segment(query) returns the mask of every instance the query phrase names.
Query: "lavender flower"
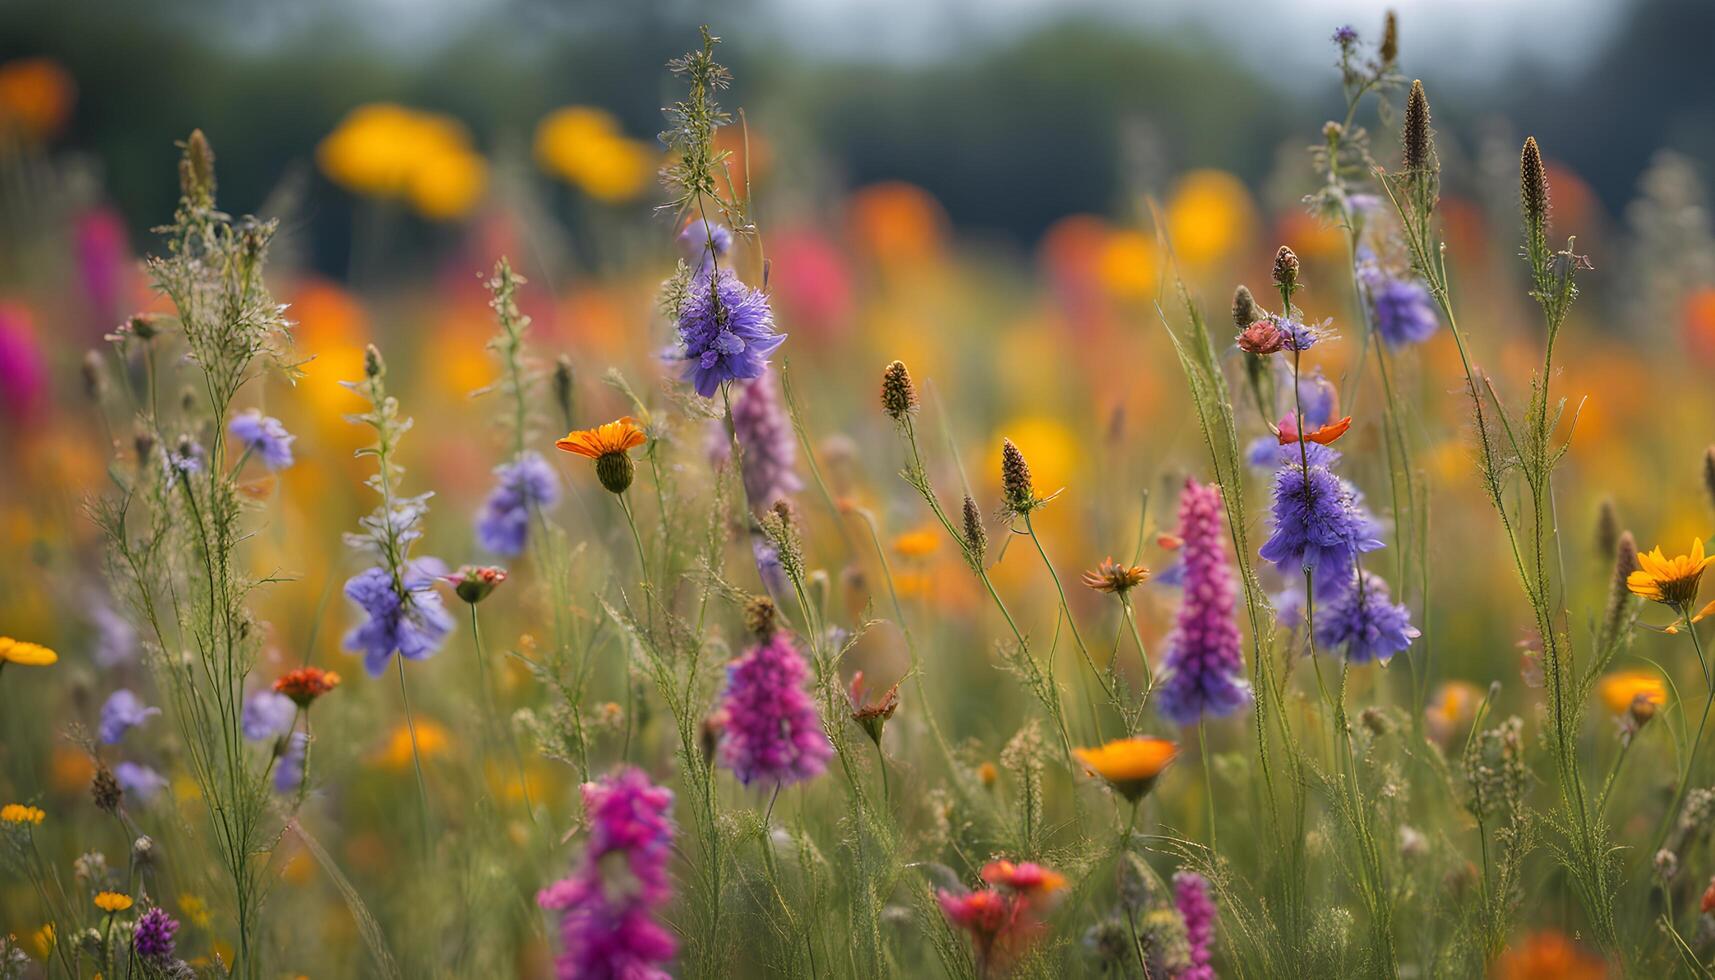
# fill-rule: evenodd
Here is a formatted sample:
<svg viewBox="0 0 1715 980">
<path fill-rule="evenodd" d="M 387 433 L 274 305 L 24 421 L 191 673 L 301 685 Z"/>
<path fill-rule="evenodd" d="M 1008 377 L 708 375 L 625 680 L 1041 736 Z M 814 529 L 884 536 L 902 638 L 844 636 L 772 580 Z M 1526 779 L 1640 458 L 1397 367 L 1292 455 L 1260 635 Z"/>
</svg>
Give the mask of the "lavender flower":
<svg viewBox="0 0 1715 980">
<path fill-rule="evenodd" d="M 721 705 L 727 720 L 720 747 L 720 760 L 746 786 L 756 782 L 785 786 L 821 775 L 833 750 L 823 731 L 815 704 L 802 687 L 808 670 L 786 632 L 775 632 L 728 665 L 726 686 Z"/>
<path fill-rule="evenodd" d="M 104 599 L 92 598 L 90 608 L 90 618 L 96 632 L 93 658 L 98 667 L 111 668 L 135 659 L 137 649 L 137 638 L 135 629 L 127 618 L 117 612 Z"/>
<path fill-rule="evenodd" d="M 1277 315 L 1273 317 L 1274 325 L 1281 335 L 1283 341 L 1282 350 L 1300 352 L 1308 350 L 1320 341 L 1334 339 L 1336 335 L 1331 329 L 1332 320 L 1326 320 L 1313 324 L 1295 318 Z"/>
<path fill-rule="evenodd" d="M 759 533 L 752 536 L 752 550 L 759 577 L 766 590 L 772 595 L 782 595 L 789 589 L 790 585 L 777 548 Z"/>
<path fill-rule="evenodd" d="M 149 718 L 162 713 L 160 708 L 146 706 L 140 697 L 128 689 L 121 688 L 113 692 L 103 704 L 98 732 L 100 740 L 105 744 L 115 744 L 132 728 L 145 723 Z"/>
<path fill-rule="evenodd" d="M 1273 532 L 1259 553 L 1289 577 L 1313 572 L 1317 597 L 1336 594 L 1350 583 L 1356 555 L 1382 548 L 1374 520 L 1364 507 L 1361 492 L 1330 469 L 1339 456 L 1337 451 L 1310 442 L 1283 446 L 1274 483 Z M 1307 469 L 1301 454 L 1309 460 Z"/>
<path fill-rule="evenodd" d="M 1188 969 L 1174 973 L 1174 980 L 1215 980 L 1216 974 L 1211 963 L 1217 911 L 1209 892 L 1209 882 L 1202 876 L 1192 872 L 1182 871 L 1175 874 L 1173 880 L 1175 905 L 1184 922 L 1190 949 L 1191 964 Z"/>
<path fill-rule="evenodd" d="M 135 923 L 132 940 L 132 950 L 136 956 L 148 963 L 163 967 L 173 958 L 175 951 L 175 936 L 180 924 L 159 906 L 148 909 Z"/>
<path fill-rule="evenodd" d="M 254 741 L 274 738 L 290 730 L 296 718 L 297 706 L 288 696 L 269 690 L 264 690 L 251 695 L 244 705 L 241 714 L 241 730 L 245 738 Z"/>
<path fill-rule="evenodd" d="M 724 258 L 730 253 L 733 243 L 733 233 L 723 225 L 698 219 L 688 223 L 678 236 L 678 243 L 699 274 L 706 274 L 712 270 L 717 259 Z M 713 250 L 710 255 L 711 241 Z"/>
<path fill-rule="evenodd" d="M 1417 278 L 1396 278 L 1384 270 L 1375 256 L 1365 249 L 1359 254 L 1358 277 L 1371 308 L 1373 321 L 1377 334 L 1391 347 L 1426 342 L 1440 326 L 1433 298 L 1425 284 Z"/>
<path fill-rule="evenodd" d="M 310 738 L 308 734 L 301 731 L 294 731 L 288 738 L 275 765 L 273 780 L 276 792 L 287 794 L 296 791 L 303 782 Z"/>
<path fill-rule="evenodd" d="M 687 365 L 684 376 L 702 397 L 712 397 L 724 381 L 758 379 L 766 368 L 767 356 L 783 343 L 786 336 L 776 333 L 767 295 L 746 286 L 730 269 L 695 276 L 688 287 L 678 312 L 678 329 L 682 350 L 680 357 Z"/>
<path fill-rule="evenodd" d="M 601 781 L 584 785 L 582 793 L 591 832 L 581 861 L 572 874 L 537 893 L 537 903 L 544 908 L 559 910 L 563 949 L 555 964 L 558 978 L 623 978 L 627 980 L 667 980 L 669 975 L 660 967 L 678 951 L 675 939 L 655 918 L 656 912 L 673 897 L 668 871 L 675 831 L 671 818 L 672 792 L 652 784 L 641 770 L 627 767 Z"/>
<path fill-rule="evenodd" d="M 421 559 L 405 565 L 402 582 L 403 594 L 396 590 L 392 576 L 385 567 L 377 566 L 366 569 L 347 581 L 343 593 L 369 618 L 345 634 L 343 648 L 363 654 L 365 669 L 374 677 L 385 671 L 389 659 L 395 651 L 408 660 L 424 659 L 436 653 L 455 624 L 432 585 L 445 569 L 435 559 Z"/>
<path fill-rule="evenodd" d="M 555 470 L 536 452 L 526 452 L 513 461 L 496 467 L 493 471 L 498 480 L 477 516 L 476 532 L 479 545 L 490 552 L 507 557 L 515 557 L 525 551 L 533 509 L 551 509 L 559 500 L 559 484 Z"/>
<path fill-rule="evenodd" d="M 1219 487 L 1188 480 L 1179 502 L 1179 535 L 1183 541 L 1184 591 L 1174 629 L 1168 641 L 1165 678 L 1158 692 L 1158 709 L 1163 716 L 1181 725 L 1193 723 L 1205 714 L 1224 716 L 1241 709 L 1250 700 L 1250 689 L 1243 676 L 1240 633 L 1234 619 L 1235 586 L 1223 542 L 1221 493 Z"/>
<path fill-rule="evenodd" d="M 1365 663 L 1378 659 L 1385 663 L 1395 654 L 1405 651 L 1420 632 L 1410 624 L 1410 612 L 1404 605 L 1391 603 L 1387 584 L 1377 576 L 1364 571 L 1356 583 L 1348 581 L 1344 590 L 1318 611 L 1314 633 L 1319 648 L 1329 651 L 1343 647 L 1348 662 Z"/>
<path fill-rule="evenodd" d="M 146 805 L 169 786 L 169 781 L 155 769 L 146 765 L 123 760 L 114 767 L 113 774 L 120 788 L 126 796 Z"/>
<path fill-rule="evenodd" d="M 253 409 L 233 417 L 228 426 L 228 431 L 236 443 L 247 451 L 259 455 L 266 466 L 271 469 L 278 470 L 290 467 L 294 461 L 291 445 L 296 437 L 289 434 L 278 419 L 265 416 L 258 410 Z"/>
<path fill-rule="evenodd" d="M 762 376 L 744 385 L 732 405 L 732 422 L 741 450 L 742 477 L 749 503 L 759 511 L 772 506 L 775 501 L 799 491 L 803 485 L 794 470 L 796 459 L 796 440 L 790 421 L 776 392 L 773 373 L 766 370 Z"/>
<path fill-rule="evenodd" d="M 206 453 L 200 443 L 188 436 L 180 438 L 175 448 L 166 451 L 163 458 L 164 471 L 169 486 L 177 478 L 201 472 Z"/>
</svg>

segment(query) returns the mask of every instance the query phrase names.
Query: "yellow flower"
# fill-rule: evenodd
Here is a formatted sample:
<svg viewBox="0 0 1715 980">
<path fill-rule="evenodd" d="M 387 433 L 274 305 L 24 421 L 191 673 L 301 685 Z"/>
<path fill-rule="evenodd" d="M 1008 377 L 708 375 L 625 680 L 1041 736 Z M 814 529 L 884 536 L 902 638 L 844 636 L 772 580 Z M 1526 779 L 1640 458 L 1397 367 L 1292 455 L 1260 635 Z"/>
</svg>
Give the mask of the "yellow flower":
<svg viewBox="0 0 1715 980">
<path fill-rule="evenodd" d="M 1666 687 L 1659 675 L 1650 670 L 1627 670 L 1607 674 L 1598 682 L 1597 693 L 1611 713 L 1620 714 L 1630 710 L 1637 699 L 1642 698 L 1657 709 L 1666 703 Z"/>
<path fill-rule="evenodd" d="M 55 945 L 56 935 L 53 923 L 46 923 L 37 930 L 32 937 L 39 958 L 45 962 L 51 954 Z"/>
<path fill-rule="evenodd" d="M 1664 555 L 1659 545 L 1650 553 L 1639 553 L 1637 557 L 1638 569 L 1630 573 L 1626 583 L 1631 592 L 1644 598 L 1679 608 L 1689 607 L 1696 599 L 1702 574 L 1711 564 L 1715 564 L 1715 556 L 1705 556 L 1702 538 L 1696 538 L 1689 554 L 1669 558 Z"/>
<path fill-rule="evenodd" d="M 597 200 L 614 204 L 636 199 L 648 186 L 656 161 L 656 154 L 648 144 L 625 137 L 615 119 L 603 110 L 585 106 L 567 106 L 552 113 L 539 122 L 535 137 L 534 153 L 539 165 Z"/>
<path fill-rule="evenodd" d="M 53 650 L 35 643 L 18 640 L 5 636 L 0 636 L 0 664 L 13 663 L 23 666 L 48 666 L 57 662 L 59 656 Z"/>
<path fill-rule="evenodd" d="M 1451 680 L 1440 685 L 1425 710 L 1425 726 L 1432 739 L 1444 743 L 1472 722 L 1483 693 L 1474 683 L 1462 680 Z"/>
<path fill-rule="evenodd" d="M 893 540 L 893 549 L 903 557 L 915 559 L 927 558 L 938 550 L 940 538 L 932 529 L 923 528 L 901 534 Z"/>
<path fill-rule="evenodd" d="M 375 756 L 376 761 L 384 767 L 403 771 L 413 766 L 413 748 L 411 728 L 405 723 L 395 728 L 384 745 Z M 416 754 L 424 759 L 445 754 L 450 744 L 450 736 L 446 729 L 433 720 L 419 719 L 415 722 Z"/>
<path fill-rule="evenodd" d="M 353 109 L 317 147 L 318 166 L 328 178 L 354 192 L 376 197 L 404 199 L 427 218 L 445 220 L 465 214 L 480 198 L 487 181 L 487 163 L 474 150 L 463 126 L 451 117 L 386 103 L 374 103 Z"/>
<path fill-rule="evenodd" d="M 1172 246 L 1182 261 L 1194 266 L 1201 266 L 1218 260 L 1234 252 L 1242 243 L 1243 230 L 1255 226 L 1251 197 L 1243 183 L 1231 174 L 1217 170 L 1194 170 L 1179 180 L 1166 206 L 1166 220 Z"/>
<path fill-rule="evenodd" d="M 94 896 L 94 904 L 99 908 L 111 914 L 124 911 L 132 907 L 134 901 L 128 895 L 109 891 L 103 891 Z"/>
<path fill-rule="evenodd" d="M 33 806 L 13 803 L 0 808 L 0 821 L 5 823 L 38 825 L 42 823 L 45 818 L 45 812 Z"/>
<path fill-rule="evenodd" d="M 1110 741 L 1096 748 L 1074 748 L 1073 753 L 1091 772 L 1106 780 L 1126 799 L 1135 802 L 1150 790 L 1159 776 L 1177 755 L 1177 744 L 1165 739 L 1139 736 Z"/>
<path fill-rule="evenodd" d="M 207 929 L 211 922 L 211 916 L 207 902 L 197 895 L 186 893 L 180 895 L 178 903 L 180 911 L 185 919 L 200 928 Z"/>
<path fill-rule="evenodd" d="M 621 494 L 631 485 L 635 467 L 628 453 L 629 449 L 642 445 L 648 438 L 633 418 L 627 416 L 592 429 L 573 431 L 556 442 L 556 447 L 564 451 L 594 459 L 598 478 L 604 487 L 614 494 Z"/>
</svg>

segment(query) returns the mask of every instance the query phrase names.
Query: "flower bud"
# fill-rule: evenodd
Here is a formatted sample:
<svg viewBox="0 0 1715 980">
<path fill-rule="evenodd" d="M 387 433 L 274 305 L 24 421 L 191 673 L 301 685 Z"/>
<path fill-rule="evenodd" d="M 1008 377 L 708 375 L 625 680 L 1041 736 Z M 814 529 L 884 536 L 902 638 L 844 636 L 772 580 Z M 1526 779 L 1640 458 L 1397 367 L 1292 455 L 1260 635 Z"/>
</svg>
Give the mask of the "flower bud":
<svg viewBox="0 0 1715 980">
<path fill-rule="evenodd" d="M 1282 245 L 1277 252 L 1272 273 L 1273 283 L 1282 291 L 1289 293 L 1297 289 L 1300 269 L 1299 259 L 1289 246 Z"/>
<path fill-rule="evenodd" d="M 888 365 L 884 372 L 881 391 L 881 400 L 885 412 L 897 422 L 904 422 L 917 408 L 919 401 L 914 385 L 903 362 L 896 360 Z"/>
</svg>

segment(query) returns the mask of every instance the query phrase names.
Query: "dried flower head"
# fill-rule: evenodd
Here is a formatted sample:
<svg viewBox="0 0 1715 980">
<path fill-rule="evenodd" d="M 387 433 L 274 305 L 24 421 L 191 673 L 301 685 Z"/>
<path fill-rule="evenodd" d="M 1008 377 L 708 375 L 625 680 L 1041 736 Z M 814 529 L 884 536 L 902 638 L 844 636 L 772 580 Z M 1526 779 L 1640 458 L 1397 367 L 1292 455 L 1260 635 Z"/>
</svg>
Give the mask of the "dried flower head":
<svg viewBox="0 0 1715 980">
<path fill-rule="evenodd" d="M 1004 506 L 1008 513 L 1019 516 L 1027 514 L 1039 504 L 1035 494 L 1030 469 L 1022 453 L 1009 438 L 1003 439 L 1001 472 Z"/>
<path fill-rule="evenodd" d="M 1406 172 L 1416 174 L 1433 168 L 1433 147 L 1429 105 L 1421 80 L 1414 80 L 1408 97 L 1402 136 L 1403 156 L 1403 165 Z"/>
<path fill-rule="evenodd" d="M 1233 325 L 1242 331 L 1257 321 L 1266 318 L 1267 314 L 1255 301 L 1253 295 L 1246 285 L 1241 284 L 1235 288 L 1232 306 Z"/>
<path fill-rule="evenodd" d="M 1614 555 L 1619 540 L 1620 528 L 1616 505 L 1612 498 L 1605 498 L 1600 503 L 1597 517 L 1595 541 L 1597 555 Z"/>
<path fill-rule="evenodd" d="M 1291 248 L 1284 244 L 1279 247 L 1273 264 L 1272 281 L 1278 289 L 1289 294 L 1297 289 L 1300 270 L 1300 261 Z"/>
<path fill-rule="evenodd" d="M 1141 565 L 1127 566 L 1114 561 L 1111 557 L 1106 557 L 1096 569 L 1085 572 L 1082 578 L 1084 584 L 1094 590 L 1122 596 L 1130 590 L 1143 582 L 1148 576 L 1149 570 Z"/>
<path fill-rule="evenodd" d="M 97 760 L 96 768 L 91 784 L 91 796 L 97 808 L 109 814 L 116 814 L 123 800 L 123 791 L 112 770 L 108 768 L 104 762 Z"/>
<path fill-rule="evenodd" d="M 1378 55 L 1382 66 L 1387 67 L 1395 64 L 1398 57 L 1398 25 L 1396 13 L 1392 10 L 1388 10 L 1385 14 L 1382 39 L 1378 47 Z"/>
<path fill-rule="evenodd" d="M 1264 356 L 1278 352 L 1286 346 L 1287 336 L 1279 329 L 1271 318 L 1263 318 L 1250 323 L 1239 333 L 1236 339 L 1237 346 L 1247 353 L 1258 356 Z"/>
<path fill-rule="evenodd" d="M 1711 502 L 1715 505 L 1715 445 L 1711 445 L 1706 451 L 1704 458 L 1703 477 L 1705 487 L 1710 496 Z"/>
<path fill-rule="evenodd" d="M 556 359 L 553 374 L 553 394 L 563 422 L 569 429 L 574 413 L 574 388 L 575 374 L 573 364 L 569 356 L 561 353 Z"/>
<path fill-rule="evenodd" d="M 777 609 L 772 599 L 766 596 L 753 596 L 746 601 L 743 612 L 746 629 L 759 639 L 766 639 L 771 636 L 777 627 Z"/>
<path fill-rule="evenodd" d="M 963 540 L 968 558 L 974 569 L 980 570 L 986 557 L 987 539 L 981 512 L 973 498 L 968 494 L 964 497 L 962 513 L 962 524 Z"/>
<path fill-rule="evenodd" d="M 1545 235 L 1549 206 L 1549 191 L 1546 172 L 1537 142 L 1533 136 L 1527 138 L 1521 151 L 1520 166 L 1521 207 L 1528 231 L 1534 237 Z"/>
<path fill-rule="evenodd" d="M 860 725 L 873 743 L 879 746 L 885 724 L 893 715 L 899 706 L 899 682 L 895 683 L 872 700 L 865 687 L 863 671 L 857 671 L 854 675 L 848 690 L 848 694 L 852 708 L 851 718 Z"/>
<path fill-rule="evenodd" d="M 902 361 L 894 360 L 884 370 L 881 391 L 881 401 L 885 412 L 897 422 L 903 423 L 918 407 L 919 399 L 908 370 Z"/>
</svg>

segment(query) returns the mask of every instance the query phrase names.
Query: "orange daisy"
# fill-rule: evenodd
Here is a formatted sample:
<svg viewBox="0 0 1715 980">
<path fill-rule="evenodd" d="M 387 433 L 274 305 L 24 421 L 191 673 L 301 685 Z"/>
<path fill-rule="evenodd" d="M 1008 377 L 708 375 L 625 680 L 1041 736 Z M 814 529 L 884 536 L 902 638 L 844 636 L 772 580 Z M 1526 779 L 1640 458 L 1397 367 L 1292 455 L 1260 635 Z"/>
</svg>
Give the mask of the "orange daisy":
<svg viewBox="0 0 1715 980">
<path fill-rule="evenodd" d="M 630 449 L 645 443 L 648 438 L 633 417 L 627 416 L 592 429 L 572 431 L 556 442 L 557 449 L 594 459 L 597 475 L 604 488 L 619 495 L 629 488 L 634 475 L 634 465 L 628 453 Z"/>
<path fill-rule="evenodd" d="M 1166 739 L 1139 736 L 1110 741 L 1096 748 L 1074 748 L 1073 753 L 1092 773 L 1106 780 L 1126 799 L 1134 802 L 1150 791 L 1159 776 L 1177 755 L 1177 744 Z"/>
<path fill-rule="evenodd" d="M 1638 569 L 1630 573 L 1627 580 L 1628 589 L 1638 596 L 1678 608 L 1687 608 L 1696 600 L 1702 574 L 1711 564 L 1715 564 L 1715 555 L 1706 556 L 1702 539 L 1696 538 L 1688 555 L 1669 557 L 1664 555 L 1659 545 L 1651 552 L 1637 554 Z"/>
</svg>

